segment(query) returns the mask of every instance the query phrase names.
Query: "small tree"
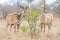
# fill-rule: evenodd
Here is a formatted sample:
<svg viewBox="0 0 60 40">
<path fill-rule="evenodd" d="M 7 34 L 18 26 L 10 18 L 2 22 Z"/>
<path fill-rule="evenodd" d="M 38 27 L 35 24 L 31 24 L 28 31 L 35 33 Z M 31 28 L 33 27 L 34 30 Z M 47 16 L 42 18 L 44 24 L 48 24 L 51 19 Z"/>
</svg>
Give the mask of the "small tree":
<svg viewBox="0 0 60 40">
<path fill-rule="evenodd" d="M 33 38 L 33 35 L 31 34 L 35 33 L 36 27 L 36 21 L 38 14 L 37 10 L 38 11 L 41 12 L 43 10 L 41 8 L 35 7 L 35 10 L 31 9 L 28 9 L 27 13 L 25 14 L 25 18 L 28 22 L 30 26 L 31 37 L 32 36 Z"/>
</svg>

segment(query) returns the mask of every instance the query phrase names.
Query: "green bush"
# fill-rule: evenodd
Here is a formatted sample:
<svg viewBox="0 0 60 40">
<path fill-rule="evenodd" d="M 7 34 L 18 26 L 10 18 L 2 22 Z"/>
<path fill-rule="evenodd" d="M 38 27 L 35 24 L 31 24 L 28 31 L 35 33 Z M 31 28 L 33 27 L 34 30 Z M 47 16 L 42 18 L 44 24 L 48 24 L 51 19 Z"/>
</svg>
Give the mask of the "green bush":
<svg viewBox="0 0 60 40">
<path fill-rule="evenodd" d="M 28 12 L 29 13 L 31 14 L 33 18 L 37 17 L 38 16 L 37 12 L 32 10 L 33 9 L 29 9 Z"/>
<path fill-rule="evenodd" d="M 29 28 L 26 26 L 21 26 L 21 30 L 24 32 Z"/>
</svg>

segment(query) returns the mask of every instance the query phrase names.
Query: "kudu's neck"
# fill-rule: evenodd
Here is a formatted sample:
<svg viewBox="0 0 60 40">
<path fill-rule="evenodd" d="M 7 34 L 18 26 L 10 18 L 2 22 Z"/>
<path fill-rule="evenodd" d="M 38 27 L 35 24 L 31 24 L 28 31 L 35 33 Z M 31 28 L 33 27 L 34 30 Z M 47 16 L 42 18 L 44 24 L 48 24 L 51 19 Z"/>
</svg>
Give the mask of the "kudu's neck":
<svg viewBox="0 0 60 40">
<path fill-rule="evenodd" d="M 18 16 L 19 20 L 22 20 L 24 16 L 24 13 L 20 13 Z"/>
</svg>

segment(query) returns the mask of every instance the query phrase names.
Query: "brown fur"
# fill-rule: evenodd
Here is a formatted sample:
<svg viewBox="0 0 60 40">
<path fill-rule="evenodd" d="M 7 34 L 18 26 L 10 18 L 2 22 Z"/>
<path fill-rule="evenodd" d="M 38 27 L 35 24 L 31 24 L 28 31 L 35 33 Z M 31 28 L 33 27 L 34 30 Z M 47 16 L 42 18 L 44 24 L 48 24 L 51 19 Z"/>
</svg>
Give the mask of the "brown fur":
<svg viewBox="0 0 60 40">
<path fill-rule="evenodd" d="M 16 31 L 16 25 L 18 29 L 19 27 L 19 16 L 21 16 L 21 13 L 20 15 L 15 13 L 10 13 L 12 14 L 8 14 L 6 17 L 6 19 L 7 25 L 6 25 L 8 29 L 9 24 L 10 26 L 10 32 L 12 27 L 14 24 L 14 31 Z"/>
<path fill-rule="evenodd" d="M 28 7 L 26 7 L 20 6 L 21 14 L 13 13 L 7 15 L 6 18 L 7 25 L 6 25 L 8 29 L 8 26 L 10 26 L 10 32 L 12 27 L 14 24 L 14 33 L 16 30 L 16 25 L 18 30 L 19 30 L 19 26 L 20 22 L 19 24 L 19 18 L 24 16 L 24 14 L 26 10 Z M 22 16 L 21 17 L 21 15 L 22 15 Z"/>
<path fill-rule="evenodd" d="M 43 20 L 44 22 L 41 26 L 41 32 L 42 30 L 42 26 L 44 26 L 44 33 L 45 31 L 45 27 L 47 24 L 50 31 L 50 29 L 52 24 L 53 18 L 53 14 L 49 13 L 44 13 L 42 14 L 43 16 Z"/>
</svg>

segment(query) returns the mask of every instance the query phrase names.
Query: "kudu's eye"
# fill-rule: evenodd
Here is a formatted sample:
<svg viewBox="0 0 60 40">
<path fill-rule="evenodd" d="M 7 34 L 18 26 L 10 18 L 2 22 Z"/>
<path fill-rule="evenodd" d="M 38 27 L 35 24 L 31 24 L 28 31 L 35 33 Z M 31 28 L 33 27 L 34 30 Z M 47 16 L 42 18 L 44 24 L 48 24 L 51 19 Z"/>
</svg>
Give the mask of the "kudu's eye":
<svg viewBox="0 0 60 40">
<path fill-rule="evenodd" d="M 24 8 L 27 9 L 29 7 Z"/>
<path fill-rule="evenodd" d="M 24 7 L 21 8 L 24 9 Z"/>
</svg>

